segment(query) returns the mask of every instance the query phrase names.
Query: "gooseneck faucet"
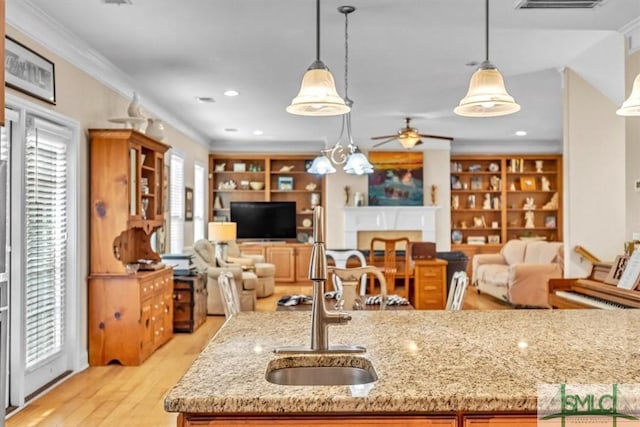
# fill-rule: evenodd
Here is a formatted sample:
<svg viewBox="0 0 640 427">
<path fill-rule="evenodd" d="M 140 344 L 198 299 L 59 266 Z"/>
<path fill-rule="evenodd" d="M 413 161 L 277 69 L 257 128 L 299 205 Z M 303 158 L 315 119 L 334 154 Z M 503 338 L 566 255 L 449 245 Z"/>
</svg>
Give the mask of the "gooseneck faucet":
<svg viewBox="0 0 640 427">
<path fill-rule="evenodd" d="M 324 236 L 323 208 L 317 205 L 313 212 L 313 244 L 309 268 L 309 278 L 313 283 L 311 331 L 311 343 L 310 348 L 304 347 L 280 347 L 275 349 L 275 353 L 336 353 L 340 352 L 351 353 L 359 353 L 366 352 L 366 348 L 359 346 L 329 346 L 328 331 L 328 326 L 334 324 L 347 324 L 352 318 L 347 312 L 330 311 L 326 308 L 324 295 L 328 272 Z"/>
</svg>

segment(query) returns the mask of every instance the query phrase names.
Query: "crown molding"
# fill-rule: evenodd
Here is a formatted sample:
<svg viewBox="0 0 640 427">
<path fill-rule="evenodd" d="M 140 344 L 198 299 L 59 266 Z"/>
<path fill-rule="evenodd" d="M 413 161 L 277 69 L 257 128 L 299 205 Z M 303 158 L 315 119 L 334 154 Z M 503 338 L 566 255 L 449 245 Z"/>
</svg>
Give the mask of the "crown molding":
<svg viewBox="0 0 640 427">
<path fill-rule="evenodd" d="M 562 154 L 563 150 L 562 141 L 550 140 L 523 140 L 483 141 L 461 140 L 463 141 L 454 141 L 451 151 L 452 155 L 482 154 Z"/>
<path fill-rule="evenodd" d="M 134 91 L 138 92 L 145 101 L 144 108 L 155 116 L 160 117 L 168 124 L 200 144 L 210 148 L 211 144 L 206 137 L 193 129 L 136 88 L 136 82 L 129 76 L 85 42 L 33 4 L 28 0 L 9 0 L 6 4 L 6 23 L 28 37 L 69 62 L 74 66 L 91 76 L 123 97 L 129 99 Z"/>
</svg>

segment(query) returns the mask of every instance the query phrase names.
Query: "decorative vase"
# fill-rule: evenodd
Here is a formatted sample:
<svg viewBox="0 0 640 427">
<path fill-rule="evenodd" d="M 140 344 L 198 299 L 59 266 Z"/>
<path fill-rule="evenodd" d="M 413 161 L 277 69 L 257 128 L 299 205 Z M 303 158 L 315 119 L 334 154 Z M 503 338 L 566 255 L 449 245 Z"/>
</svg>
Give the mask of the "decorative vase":
<svg viewBox="0 0 640 427">
<path fill-rule="evenodd" d="M 147 136 L 148 136 L 159 141 L 162 141 L 164 137 L 164 126 L 162 120 L 156 118 L 156 119 L 152 118 L 148 118 L 148 125 L 145 132 Z"/>
<path fill-rule="evenodd" d="M 127 110 L 129 117 L 139 118 L 143 118 L 144 116 L 141 111 L 141 107 L 139 104 L 139 99 L 138 94 L 134 91 L 132 100 L 128 107 L 128 110 Z"/>
</svg>

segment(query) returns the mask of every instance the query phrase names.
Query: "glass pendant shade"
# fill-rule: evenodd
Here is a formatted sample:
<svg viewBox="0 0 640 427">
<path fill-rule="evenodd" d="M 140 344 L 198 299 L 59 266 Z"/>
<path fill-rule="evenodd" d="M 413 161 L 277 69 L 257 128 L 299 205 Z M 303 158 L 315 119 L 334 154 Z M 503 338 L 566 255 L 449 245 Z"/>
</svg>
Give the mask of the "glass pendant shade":
<svg viewBox="0 0 640 427">
<path fill-rule="evenodd" d="M 416 146 L 420 141 L 419 135 L 414 131 L 412 130 L 401 134 L 398 138 L 399 141 L 402 146 L 407 149 L 410 149 Z"/>
<path fill-rule="evenodd" d="M 638 74 L 635 79 L 633 84 L 632 91 L 629 97 L 616 112 L 617 115 L 624 116 L 640 116 L 640 74 Z"/>
<path fill-rule="evenodd" d="M 346 165 L 344 166 L 344 170 L 347 174 L 351 174 L 360 175 L 373 173 L 373 166 L 368 160 L 364 154 L 359 152 L 354 152 L 349 155 Z"/>
<path fill-rule="evenodd" d="M 286 108 L 286 111 L 292 114 L 308 116 L 331 116 L 344 114 L 350 111 L 350 107 L 346 105 L 344 101 L 337 92 L 334 79 L 331 73 L 324 63 L 318 60 L 311 65 L 304 75 L 299 93 L 292 101 L 291 105 Z"/>
<path fill-rule="evenodd" d="M 326 156 L 321 154 L 321 155 L 315 158 L 307 172 L 313 174 L 317 174 L 322 175 L 334 173 L 336 172 L 336 168 L 332 165 L 330 160 Z"/>
<path fill-rule="evenodd" d="M 515 102 L 513 97 L 508 94 L 505 87 L 503 78 L 497 68 L 488 61 L 484 61 L 472 76 L 467 94 L 453 111 L 458 115 L 472 117 L 485 117 L 500 116 L 514 113 L 520 110 L 520 105 Z"/>
</svg>

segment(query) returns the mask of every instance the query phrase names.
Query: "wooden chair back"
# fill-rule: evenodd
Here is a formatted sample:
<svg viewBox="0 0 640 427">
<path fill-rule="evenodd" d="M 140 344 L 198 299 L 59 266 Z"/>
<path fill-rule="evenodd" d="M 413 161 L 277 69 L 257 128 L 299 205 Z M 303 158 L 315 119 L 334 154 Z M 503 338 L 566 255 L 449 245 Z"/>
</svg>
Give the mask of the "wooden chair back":
<svg viewBox="0 0 640 427">
<path fill-rule="evenodd" d="M 396 294 L 408 299 L 409 294 L 411 271 L 411 246 L 409 238 L 404 237 L 388 239 L 377 237 L 373 237 L 370 243 L 369 264 L 379 266 L 386 280 L 387 290 L 390 294 Z M 375 263 L 375 250 L 380 248 L 381 246 L 383 250 L 383 256 L 382 265 Z M 401 264 L 396 252 L 404 246 L 405 256 Z M 396 288 L 396 278 L 402 279 L 403 283 L 403 288 Z M 375 283 L 373 279 L 370 282 L 370 293 L 375 293 Z"/>
<path fill-rule="evenodd" d="M 356 267 L 350 268 L 329 266 L 328 271 L 338 278 L 341 285 L 343 282 L 354 283 L 360 282 L 360 295 L 362 296 L 366 295 L 366 278 L 368 274 L 371 274 L 377 278 L 380 284 L 382 296 L 387 294 L 387 287 L 386 280 L 380 269 L 372 265 L 368 265 L 363 267 Z M 340 291 L 342 289 L 336 289 Z"/>
</svg>

